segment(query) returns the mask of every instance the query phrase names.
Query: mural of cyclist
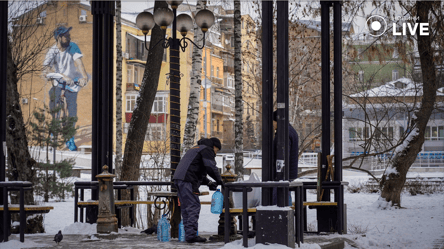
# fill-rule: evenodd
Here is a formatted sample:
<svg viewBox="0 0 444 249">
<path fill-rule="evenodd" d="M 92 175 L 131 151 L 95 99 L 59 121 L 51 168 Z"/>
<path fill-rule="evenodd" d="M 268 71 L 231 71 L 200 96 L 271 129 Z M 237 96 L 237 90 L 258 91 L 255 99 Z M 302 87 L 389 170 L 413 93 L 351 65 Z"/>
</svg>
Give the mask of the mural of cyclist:
<svg viewBox="0 0 444 249">
<path fill-rule="evenodd" d="M 54 109 L 59 102 L 64 91 L 65 102 L 69 117 L 77 117 L 77 99 L 78 91 L 88 83 L 89 77 L 85 69 L 82 59 L 83 55 L 80 50 L 77 44 L 71 41 L 70 33 L 71 27 L 67 28 L 63 26 L 58 26 L 53 32 L 54 37 L 56 44 L 49 48 L 43 63 L 44 67 L 44 74 L 49 80 L 57 79 L 53 85 L 49 92 L 50 100 L 49 106 L 51 110 Z M 66 142 L 66 146 L 71 150 L 77 150 L 74 140 L 74 136 Z M 75 123 L 73 125 L 75 128 Z"/>
</svg>

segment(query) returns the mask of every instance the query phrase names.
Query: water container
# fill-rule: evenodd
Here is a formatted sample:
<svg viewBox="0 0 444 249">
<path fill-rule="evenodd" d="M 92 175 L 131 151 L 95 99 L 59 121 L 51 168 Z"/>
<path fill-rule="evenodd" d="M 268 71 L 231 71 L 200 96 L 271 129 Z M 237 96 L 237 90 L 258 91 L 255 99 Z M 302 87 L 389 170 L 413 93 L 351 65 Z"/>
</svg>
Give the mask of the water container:
<svg viewBox="0 0 444 249">
<path fill-rule="evenodd" d="M 170 241 L 170 224 L 166 218 L 166 215 L 163 215 L 163 218 L 164 220 L 161 225 L 161 242 L 166 242 Z"/>
<path fill-rule="evenodd" d="M 216 214 L 221 214 L 223 209 L 223 195 L 220 191 L 220 189 L 216 189 L 218 190 L 213 194 L 211 204 L 211 213 Z"/>
<path fill-rule="evenodd" d="M 157 238 L 160 242 L 161 241 L 161 237 L 162 231 L 161 226 L 162 228 L 163 217 L 158 221 L 157 230 Z"/>
<path fill-rule="evenodd" d="M 180 242 L 184 242 L 185 240 L 185 233 L 183 221 L 182 219 L 179 225 L 179 229 L 178 236 Z"/>
</svg>

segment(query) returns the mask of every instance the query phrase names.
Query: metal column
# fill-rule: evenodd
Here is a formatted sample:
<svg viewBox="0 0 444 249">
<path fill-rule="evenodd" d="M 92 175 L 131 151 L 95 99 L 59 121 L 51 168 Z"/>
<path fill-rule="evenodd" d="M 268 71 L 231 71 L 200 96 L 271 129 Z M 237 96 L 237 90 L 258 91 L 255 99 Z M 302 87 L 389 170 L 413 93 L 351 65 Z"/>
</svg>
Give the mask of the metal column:
<svg viewBox="0 0 444 249">
<path fill-rule="evenodd" d="M 176 9 L 173 9 L 174 17 L 172 31 L 172 38 L 170 48 L 170 102 L 170 135 L 171 167 L 172 171 L 171 176 L 172 181 L 174 174 L 176 168 L 180 161 L 180 140 L 181 136 L 180 111 L 180 60 L 179 41 L 176 34 Z M 172 193 L 177 191 L 174 184 L 172 184 L 171 189 Z"/>
<path fill-rule="evenodd" d="M 289 66 L 288 57 L 288 1 L 278 1 L 277 4 L 277 78 L 277 120 L 278 125 L 277 129 L 278 131 L 276 155 L 277 162 L 276 163 L 276 180 L 289 180 L 289 145 L 288 128 L 289 124 L 288 115 L 288 95 L 289 91 L 288 80 L 288 64 Z M 277 203 L 279 207 L 288 206 L 288 188 L 278 188 L 277 193 Z"/>
<path fill-rule="evenodd" d="M 325 179 L 327 171 L 327 155 L 330 155 L 330 138 L 331 134 L 330 129 L 330 38 L 329 7 L 331 6 L 331 2 L 325 2 L 321 1 L 321 58 L 322 90 L 321 97 L 322 95 L 322 141 L 321 148 L 322 152 L 321 159 L 321 183 Z M 326 191 L 322 197 L 322 201 L 330 201 L 330 196 L 329 191 Z"/>
<path fill-rule="evenodd" d="M 334 165 L 335 169 L 334 178 L 335 181 L 342 181 L 342 28 L 341 1 L 336 1 L 333 6 L 334 14 L 334 149 Z M 342 235 L 343 223 L 343 188 L 342 185 L 339 189 L 335 189 L 335 200 L 338 204 L 338 233 Z"/>
<path fill-rule="evenodd" d="M 92 171 L 91 180 L 96 181 L 96 175 L 101 173 L 101 170 L 104 165 L 108 165 L 110 173 L 112 169 L 113 162 L 112 157 L 113 153 L 112 146 L 112 134 L 113 128 L 112 124 L 113 100 L 113 55 L 114 49 L 113 45 L 114 37 L 114 32 L 113 19 L 115 8 L 115 2 L 111 1 L 92 1 L 91 6 L 91 12 L 94 16 L 93 25 L 93 97 L 92 152 Z M 98 200 L 98 190 L 93 190 L 91 199 Z"/>
<path fill-rule="evenodd" d="M 6 161 L 5 163 L 6 155 L 3 153 L 5 152 L 6 140 L 6 95 L 7 73 L 7 49 L 8 37 L 7 33 L 8 27 L 8 1 L 0 1 L 0 181 L 5 181 Z M 0 205 L 4 204 L 3 203 L 3 192 L 0 192 Z"/>
<path fill-rule="evenodd" d="M 273 1 L 262 1 L 262 76 L 263 74 L 262 83 L 262 159 L 262 181 L 265 182 L 274 180 L 272 167 L 273 153 L 272 149 L 273 135 L 272 117 L 273 107 Z M 272 197 L 272 191 L 268 188 L 262 188 L 262 205 L 266 206 L 271 205 Z"/>
</svg>

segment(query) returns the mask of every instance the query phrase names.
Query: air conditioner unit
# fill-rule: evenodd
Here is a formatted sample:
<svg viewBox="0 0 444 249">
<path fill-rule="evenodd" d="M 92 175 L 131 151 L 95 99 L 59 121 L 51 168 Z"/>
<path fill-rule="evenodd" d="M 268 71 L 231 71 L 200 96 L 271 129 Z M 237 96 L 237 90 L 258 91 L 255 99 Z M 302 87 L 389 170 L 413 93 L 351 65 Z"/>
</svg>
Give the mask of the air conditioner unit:
<svg viewBox="0 0 444 249">
<path fill-rule="evenodd" d="M 44 19 L 40 17 L 38 17 L 36 21 L 37 24 L 44 24 Z"/>
<path fill-rule="evenodd" d="M 22 98 L 22 104 L 28 104 L 28 99 L 26 98 Z"/>
<path fill-rule="evenodd" d="M 125 52 L 124 51 L 123 56 L 125 59 L 129 59 L 129 53 Z"/>
<path fill-rule="evenodd" d="M 86 22 L 87 20 L 87 16 L 85 15 L 80 15 L 79 18 L 79 22 Z"/>
</svg>

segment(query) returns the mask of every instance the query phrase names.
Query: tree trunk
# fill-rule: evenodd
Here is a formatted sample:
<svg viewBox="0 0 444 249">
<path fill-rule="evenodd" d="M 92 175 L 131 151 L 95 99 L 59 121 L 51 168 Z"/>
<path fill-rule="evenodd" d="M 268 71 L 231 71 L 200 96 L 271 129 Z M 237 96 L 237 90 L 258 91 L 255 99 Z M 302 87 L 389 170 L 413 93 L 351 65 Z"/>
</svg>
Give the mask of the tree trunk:
<svg viewBox="0 0 444 249">
<path fill-rule="evenodd" d="M 7 72 L 6 115 L 6 141 L 8 157 L 8 169 L 7 176 L 9 181 L 26 181 L 35 182 L 36 174 L 34 168 L 36 165 L 36 161 L 31 156 L 29 152 L 25 126 L 20 104 L 20 97 L 17 86 L 18 84 L 18 80 L 17 75 L 18 71 L 12 57 L 12 45 L 8 40 L 7 53 Z M 37 215 L 32 220 L 34 226 L 24 230 L 35 232 L 44 232 L 43 221 L 42 215 Z M 34 191 L 25 191 L 24 201 L 26 206 L 35 204 L 33 195 Z M 19 202 L 20 194 L 10 196 L 12 204 L 18 204 Z M 14 222 L 18 220 L 17 216 L 13 217 Z"/>
<path fill-rule="evenodd" d="M 116 152 L 115 165 L 117 180 L 119 180 L 121 176 L 122 158 L 122 58 L 122 51 L 121 16 L 121 1 L 116 1 L 116 48 L 117 52 L 116 65 Z"/>
<path fill-rule="evenodd" d="M 20 96 L 18 92 L 17 85 L 18 81 L 17 76 L 17 69 L 12 59 L 11 45 L 8 41 L 7 58 L 7 97 L 6 101 L 7 103 L 6 110 L 7 124 L 6 140 L 8 151 L 8 179 L 11 181 L 33 181 L 35 177 L 35 171 L 33 167 L 35 166 L 36 162 L 30 155 L 28 148 L 28 143 L 26 135 L 26 131 L 20 104 Z M 33 191 L 25 191 L 25 204 L 34 204 Z M 18 203 L 18 195 L 16 198 L 12 198 L 13 203 Z"/>
<path fill-rule="evenodd" d="M 197 122 L 199 114 L 199 102 L 201 86 L 202 58 L 202 50 L 197 48 L 193 47 L 192 63 L 192 67 L 190 85 L 190 92 L 188 108 L 187 117 L 187 121 L 185 125 L 184 137 L 183 144 L 183 154 L 194 145 L 195 135 L 198 133 L 196 129 Z M 194 27 L 194 41 L 198 46 L 202 45 L 203 34 L 199 27 L 196 24 Z M 197 0 L 196 11 L 197 12 L 202 9 L 203 0 Z"/>
<path fill-rule="evenodd" d="M 401 192 L 406 180 L 406 175 L 409 169 L 414 162 L 424 143 L 424 136 L 426 127 L 433 110 L 436 99 L 436 93 L 438 86 L 436 78 L 436 69 L 434 63 L 434 59 L 432 45 L 431 36 L 420 36 L 418 31 L 417 40 L 418 38 L 418 50 L 420 58 L 422 77 L 423 94 L 419 110 L 415 114 L 417 118 L 413 118 L 409 128 L 412 131 L 406 141 L 409 141 L 407 146 L 395 149 L 395 156 L 392 163 L 383 175 L 380 185 L 382 189 L 381 196 L 387 202 L 394 206 L 401 207 Z M 422 23 L 429 23 L 428 16 L 432 8 L 432 2 L 420 2 L 419 0 L 416 4 L 417 15 Z"/>
<path fill-rule="evenodd" d="M 161 29 L 157 24 L 151 31 L 151 41 L 144 73 L 140 92 L 140 96 L 137 100 L 136 105 L 131 120 L 125 145 L 124 155 L 121 174 L 121 181 L 139 180 L 140 172 L 139 174 L 140 163 L 145 137 L 154 100 L 156 95 L 164 50 L 160 44 L 155 48 L 152 47 L 160 40 L 165 38 L 166 31 Z M 155 1 L 154 12 L 159 8 L 167 8 L 168 6 L 165 1 Z M 124 191 L 122 198 L 129 199 L 129 191 Z M 127 226 L 129 221 L 122 220 L 122 225 Z"/>
<path fill-rule="evenodd" d="M 240 1 L 236 0 L 234 2 L 234 45 L 235 49 L 234 53 L 235 87 L 235 172 L 241 180 L 243 177 L 243 109 L 242 92 L 243 88 L 242 81 L 242 59 L 241 48 L 242 44 L 241 35 L 241 20 Z"/>
</svg>

